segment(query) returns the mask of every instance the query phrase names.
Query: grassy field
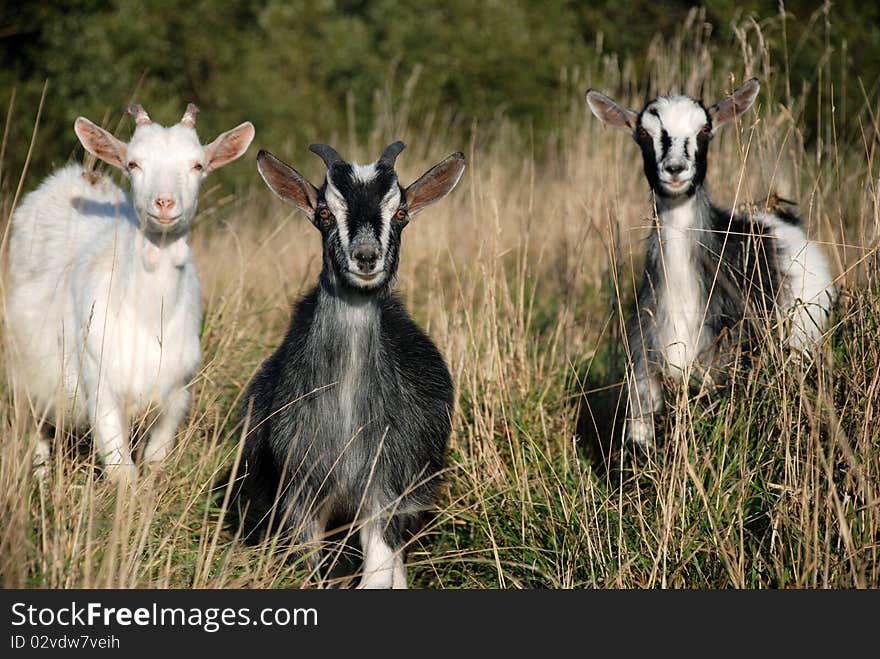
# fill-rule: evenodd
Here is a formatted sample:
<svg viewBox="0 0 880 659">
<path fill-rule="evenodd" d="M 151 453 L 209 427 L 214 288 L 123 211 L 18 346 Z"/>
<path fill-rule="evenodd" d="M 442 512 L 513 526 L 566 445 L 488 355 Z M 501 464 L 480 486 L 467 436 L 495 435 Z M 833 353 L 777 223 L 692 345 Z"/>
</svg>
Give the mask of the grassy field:
<svg viewBox="0 0 880 659">
<path fill-rule="evenodd" d="M 592 85 L 640 107 L 643 101 L 626 61 L 600 56 L 587 69 L 567 72 L 571 95 L 559 101 L 558 130 L 543 142 L 503 120 L 488 126 L 461 127 L 438 115 L 410 118 L 404 100 L 388 106 L 368 139 L 342 138 L 336 146 L 346 157 L 370 162 L 392 138 L 410 144 L 397 162 L 404 184 L 451 151 L 464 150 L 470 166 L 454 194 L 419 216 L 405 231 L 398 286 L 412 313 L 438 344 L 453 374 L 457 392 L 446 489 L 435 519 L 413 546 L 408 559 L 411 586 L 427 588 L 840 588 L 880 586 L 880 314 L 877 250 L 880 222 L 878 97 L 866 98 L 862 125 L 835 131 L 834 96 L 821 82 L 780 99 L 764 87 L 753 110 L 720 133 L 711 146 L 709 180 L 717 203 L 728 206 L 764 198 L 770 188 L 799 201 L 810 235 L 825 244 L 842 287 L 834 323 L 813 365 L 804 369 L 771 345 L 757 368 L 737 371 L 731 390 L 714 395 L 671 389 L 662 445 L 653 456 L 632 453 L 596 433 L 584 402 L 588 400 L 599 427 L 611 424 L 622 358 L 621 317 L 630 307 L 652 209 L 636 144 L 589 116 L 582 95 Z M 51 479 L 41 488 L 31 475 L 26 417 L 14 411 L 5 381 L 0 403 L 0 578 L 2 587 L 243 588 L 321 586 L 301 565 L 263 547 L 243 547 L 224 524 L 223 492 L 211 492 L 216 480 L 235 460 L 242 439 L 237 419 L 242 391 L 262 361 L 281 340 L 292 303 L 312 284 L 320 268 L 320 237 L 303 216 L 276 201 L 257 178 L 254 147 L 235 167 L 247 184 L 233 197 L 208 186 L 191 240 L 200 270 L 204 299 L 203 365 L 192 385 L 194 405 L 162 470 L 143 477 L 130 493 L 120 493 L 95 470 L 86 435 L 78 450 L 59 433 Z M 650 56 L 651 94 L 682 90 L 712 102 L 752 75 L 778 81 L 782 64 L 770 61 L 755 27 L 738 53 L 719 53 L 697 37 L 656 43 Z M 806 104 L 818 104 L 822 123 L 814 128 L 817 139 L 806 144 L 799 118 Z M 318 158 L 293 163 L 315 182 L 323 175 Z M 47 172 L 27 171 L 23 188 L 32 189 Z M 15 198 L 0 199 L 5 231 Z M 261 144 L 257 125 L 257 144 L 287 159 L 285 145 Z"/>
</svg>

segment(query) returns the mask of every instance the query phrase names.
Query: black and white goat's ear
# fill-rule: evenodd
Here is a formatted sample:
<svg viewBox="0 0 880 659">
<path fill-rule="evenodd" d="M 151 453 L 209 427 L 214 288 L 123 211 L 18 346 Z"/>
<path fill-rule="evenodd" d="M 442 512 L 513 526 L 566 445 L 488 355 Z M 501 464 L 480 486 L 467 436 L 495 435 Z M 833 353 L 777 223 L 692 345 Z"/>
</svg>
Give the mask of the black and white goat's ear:
<svg viewBox="0 0 880 659">
<path fill-rule="evenodd" d="M 459 181 L 464 171 L 466 164 L 464 153 L 456 152 L 434 166 L 406 188 L 407 211 L 410 215 L 414 215 L 429 205 L 442 198 L 452 191 Z"/>
<path fill-rule="evenodd" d="M 310 219 L 314 222 L 314 215 L 318 197 L 318 190 L 296 170 L 265 150 L 260 150 L 257 157 L 257 167 L 261 176 L 269 188 L 281 199 L 292 204 L 309 215 Z"/>
<path fill-rule="evenodd" d="M 587 91 L 586 96 L 587 103 L 594 115 L 605 123 L 633 134 L 635 130 L 638 119 L 638 113 L 622 106 L 609 97 L 592 89 Z"/>
<path fill-rule="evenodd" d="M 743 113 L 751 107 L 755 100 L 760 89 L 760 85 L 757 78 L 752 78 L 732 93 L 732 95 L 721 100 L 707 109 L 712 122 L 713 130 L 719 127 L 731 119 Z"/>
<path fill-rule="evenodd" d="M 121 169 L 126 169 L 127 163 L 127 144 L 118 139 L 104 129 L 96 125 L 84 117 L 80 116 L 76 119 L 74 127 L 75 133 L 86 150 L 93 155 L 106 162 Z"/>
</svg>

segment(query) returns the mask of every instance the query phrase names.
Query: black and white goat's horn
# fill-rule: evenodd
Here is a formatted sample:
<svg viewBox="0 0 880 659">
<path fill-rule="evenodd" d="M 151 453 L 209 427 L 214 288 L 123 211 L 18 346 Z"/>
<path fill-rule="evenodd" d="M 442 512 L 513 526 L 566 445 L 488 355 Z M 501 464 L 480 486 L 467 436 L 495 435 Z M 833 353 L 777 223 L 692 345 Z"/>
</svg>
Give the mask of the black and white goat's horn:
<svg viewBox="0 0 880 659">
<path fill-rule="evenodd" d="M 397 157 L 406 147 L 405 143 L 399 140 L 392 143 L 385 148 L 379 160 L 379 162 L 393 168 Z"/>
<path fill-rule="evenodd" d="M 309 146 L 309 150 L 318 155 L 324 162 L 327 168 L 330 169 L 335 163 L 344 162 L 344 160 L 336 150 L 328 145 L 324 144 L 313 144 Z"/>
</svg>

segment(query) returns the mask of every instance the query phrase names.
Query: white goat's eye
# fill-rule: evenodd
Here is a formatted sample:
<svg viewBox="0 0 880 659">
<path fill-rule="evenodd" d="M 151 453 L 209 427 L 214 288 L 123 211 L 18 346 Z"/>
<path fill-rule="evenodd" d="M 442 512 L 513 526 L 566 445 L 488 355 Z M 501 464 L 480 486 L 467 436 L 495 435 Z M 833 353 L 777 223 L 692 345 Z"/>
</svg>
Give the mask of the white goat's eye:
<svg viewBox="0 0 880 659">
<path fill-rule="evenodd" d="M 195 163 L 192 169 L 195 171 L 200 172 L 204 170 L 204 166 L 200 163 Z"/>
<path fill-rule="evenodd" d="M 127 165 L 127 168 L 131 171 L 138 169 L 139 169 L 139 166 L 137 162 L 133 161 L 129 161 Z"/>
</svg>

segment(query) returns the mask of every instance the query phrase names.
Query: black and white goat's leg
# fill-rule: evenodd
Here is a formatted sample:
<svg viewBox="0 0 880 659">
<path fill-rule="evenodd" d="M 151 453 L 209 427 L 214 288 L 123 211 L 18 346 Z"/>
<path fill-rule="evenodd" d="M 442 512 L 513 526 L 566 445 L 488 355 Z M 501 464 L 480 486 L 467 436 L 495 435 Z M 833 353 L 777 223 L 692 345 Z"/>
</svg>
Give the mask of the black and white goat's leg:
<svg viewBox="0 0 880 659">
<path fill-rule="evenodd" d="M 663 408 L 662 386 L 660 374 L 655 364 L 649 359 L 648 352 L 649 337 L 644 334 L 651 331 L 644 318 L 638 317 L 636 322 L 631 325 L 628 332 L 630 352 L 630 361 L 627 371 L 627 382 L 628 402 L 624 438 L 643 449 L 651 449 L 655 443 L 654 415 Z"/>
</svg>

